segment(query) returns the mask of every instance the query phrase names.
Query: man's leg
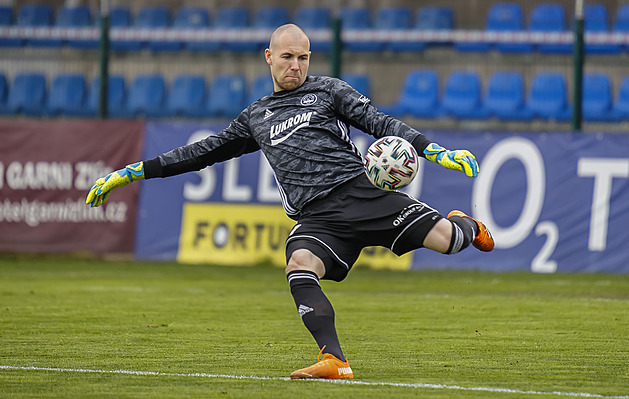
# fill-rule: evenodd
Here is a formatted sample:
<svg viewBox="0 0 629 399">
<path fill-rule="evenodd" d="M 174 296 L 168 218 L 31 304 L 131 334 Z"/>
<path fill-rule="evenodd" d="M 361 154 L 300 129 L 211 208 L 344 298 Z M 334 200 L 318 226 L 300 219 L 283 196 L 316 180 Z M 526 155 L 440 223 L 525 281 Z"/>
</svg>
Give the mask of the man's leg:
<svg viewBox="0 0 629 399">
<path fill-rule="evenodd" d="M 427 235 L 423 243 L 423 247 L 447 254 L 454 254 L 466 248 L 471 243 L 477 248 L 482 251 L 488 252 L 494 249 L 494 242 L 490 232 L 482 223 L 468 216 L 460 211 L 451 211 L 447 219 L 442 219 L 436 223 Z"/>
<path fill-rule="evenodd" d="M 296 306 L 304 324 L 315 339 L 321 351 L 317 363 L 309 367 L 295 371 L 291 374 L 291 378 L 353 378 L 353 373 L 342 352 L 335 328 L 333 307 L 319 286 L 319 279 L 325 275 L 325 268 L 322 260 L 307 249 L 298 249 L 292 253 L 286 268 L 286 274 Z M 323 352 L 323 359 L 320 358 Z"/>
</svg>

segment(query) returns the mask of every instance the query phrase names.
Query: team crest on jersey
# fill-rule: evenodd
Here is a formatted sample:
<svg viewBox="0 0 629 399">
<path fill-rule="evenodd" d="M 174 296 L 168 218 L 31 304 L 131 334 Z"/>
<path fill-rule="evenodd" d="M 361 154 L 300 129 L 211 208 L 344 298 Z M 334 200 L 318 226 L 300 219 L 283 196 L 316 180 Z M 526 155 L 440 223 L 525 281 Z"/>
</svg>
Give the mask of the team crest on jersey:
<svg viewBox="0 0 629 399">
<path fill-rule="evenodd" d="M 311 105 L 316 103 L 318 98 L 317 97 L 315 94 L 314 94 L 311 93 L 307 94 L 301 98 L 301 105 L 306 106 Z"/>
<path fill-rule="evenodd" d="M 311 112 L 306 112 L 293 116 L 282 122 L 271 126 L 270 133 L 271 145 L 274 146 L 284 141 L 301 128 L 309 126 L 311 118 L 315 111 L 309 111 Z"/>
</svg>

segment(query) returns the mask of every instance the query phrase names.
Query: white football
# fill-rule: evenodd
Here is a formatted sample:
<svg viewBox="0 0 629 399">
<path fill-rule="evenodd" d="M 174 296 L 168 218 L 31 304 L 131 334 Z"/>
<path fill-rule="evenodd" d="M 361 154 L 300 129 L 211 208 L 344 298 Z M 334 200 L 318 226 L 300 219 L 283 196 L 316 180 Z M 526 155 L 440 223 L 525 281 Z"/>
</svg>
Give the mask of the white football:
<svg viewBox="0 0 629 399">
<path fill-rule="evenodd" d="M 368 149 L 363 158 L 365 172 L 370 181 L 378 188 L 389 191 L 393 191 L 398 190 L 410 184 L 418 172 L 419 166 L 419 161 L 417 153 L 413 146 L 409 142 L 402 138 L 395 136 L 386 136 L 375 141 Z"/>
</svg>

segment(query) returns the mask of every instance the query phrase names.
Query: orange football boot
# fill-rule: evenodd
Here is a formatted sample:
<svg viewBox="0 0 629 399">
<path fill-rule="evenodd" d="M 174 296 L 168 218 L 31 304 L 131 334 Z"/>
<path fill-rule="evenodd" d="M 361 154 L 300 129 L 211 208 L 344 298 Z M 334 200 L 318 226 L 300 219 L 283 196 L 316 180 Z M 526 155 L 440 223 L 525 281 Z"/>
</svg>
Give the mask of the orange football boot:
<svg viewBox="0 0 629 399">
<path fill-rule="evenodd" d="M 305 379 L 322 378 L 327 379 L 350 378 L 354 377 L 353 372 L 347 360 L 344 362 L 340 360 L 333 355 L 328 353 L 322 353 L 325 346 L 324 346 L 319 353 L 317 363 L 305 368 L 297 370 L 291 373 L 290 378 L 293 379 Z"/>
<path fill-rule="evenodd" d="M 447 218 L 450 218 L 452 216 L 466 217 L 473 220 L 477 224 L 478 228 L 478 232 L 475 238 L 472 243 L 474 247 L 484 252 L 491 252 L 494 248 L 494 240 L 490 232 L 485 225 L 481 222 L 467 215 L 463 212 L 458 210 L 453 210 L 448 214 Z"/>
</svg>

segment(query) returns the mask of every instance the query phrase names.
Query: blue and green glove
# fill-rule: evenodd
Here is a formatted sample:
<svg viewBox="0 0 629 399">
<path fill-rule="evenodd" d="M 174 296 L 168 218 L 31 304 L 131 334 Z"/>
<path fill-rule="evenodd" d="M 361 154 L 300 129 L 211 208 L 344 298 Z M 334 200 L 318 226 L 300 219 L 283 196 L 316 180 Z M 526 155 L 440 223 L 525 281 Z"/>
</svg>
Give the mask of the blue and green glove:
<svg viewBox="0 0 629 399">
<path fill-rule="evenodd" d="M 423 152 L 426 158 L 427 159 L 441 165 L 446 168 L 460 171 L 466 173 L 467 176 L 476 177 L 479 171 L 479 168 L 476 160 L 473 154 L 467 150 L 448 150 L 435 143 L 430 143 Z"/>
<path fill-rule="evenodd" d="M 90 190 L 87 196 L 86 203 L 93 207 L 97 207 L 106 202 L 110 193 L 113 189 L 125 186 L 134 181 L 142 180 L 145 178 L 143 162 L 138 162 L 133 164 L 128 165 L 124 168 L 113 172 L 104 177 L 98 179 Z"/>
</svg>

